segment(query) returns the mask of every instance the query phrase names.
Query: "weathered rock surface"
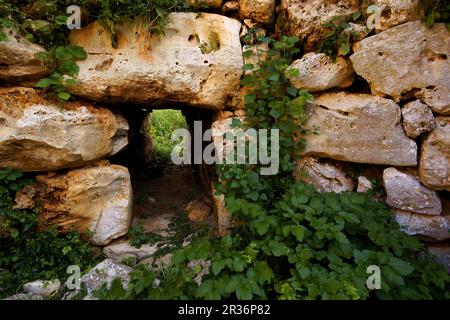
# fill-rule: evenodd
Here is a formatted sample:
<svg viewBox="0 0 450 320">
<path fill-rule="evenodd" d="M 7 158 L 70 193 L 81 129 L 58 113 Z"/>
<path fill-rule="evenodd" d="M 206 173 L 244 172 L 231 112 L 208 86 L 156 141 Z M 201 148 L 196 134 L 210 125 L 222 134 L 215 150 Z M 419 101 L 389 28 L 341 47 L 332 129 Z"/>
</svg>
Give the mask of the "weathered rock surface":
<svg viewBox="0 0 450 320">
<path fill-rule="evenodd" d="M 435 112 L 446 115 L 450 113 L 450 63 L 450 31 L 446 28 L 445 24 L 439 23 L 434 24 L 431 30 L 420 21 L 413 21 L 392 28 L 373 36 L 366 38 L 354 45 L 354 53 L 350 58 L 356 73 L 364 78 L 369 82 L 373 94 L 390 96 L 396 101 L 413 96 L 425 103 Z"/>
<path fill-rule="evenodd" d="M 41 229 L 56 225 L 63 232 L 76 230 L 82 233 L 91 232 L 92 236 L 91 240 L 94 244 L 103 245 L 127 233 L 132 217 L 132 193 L 130 177 L 127 168 L 117 165 L 110 165 L 104 160 L 94 166 L 73 170 L 62 174 L 43 176 L 38 176 L 37 180 L 40 189 L 41 209 L 39 225 Z"/>
<path fill-rule="evenodd" d="M 0 79 L 10 82 L 39 79 L 47 75 L 49 71 L 43 61 L 39 60 L 36 55 L 39 53 L 46 53 L 45 49 L 38 45 L 30 42 L 10 29 L 5 32 L 7 36 L 7 41 L 0 41 Z"/>
<path fill-rule="evenodd" d="M 272 22 L 274 18 L 275 4 L 275 0 L 239 0 L 239 4 L 240 16 L 242 20 L 247 18 L 251 19 L 255 22 L 259 23 L 268 24 Z"/>
<path fill-rule="evenodd" d="M 35 198 L 38 192 L 35 185 L 28 185 L 23 188 L 23 189 L 16 192 L 15 197 L 13 208 L 14 209 L 31 209 L 35 208 L 36 204 L 35 202 Z"/>
<path fill-rule="evenodd" d="M 450 246 L 438 246 L 434 245 L 432 246 L 428 246 L 428 250 L 432 253 L 436 260 L 438 262 L 442 264 L 446 267 L 448 272 L 450 273 Z"/>
<path fill-rule="evenodd" d="M 338 93 L 329 93 L 321 95 L 315 99 L 316 106 L 311 116 L 306 124 L 306 128 L 311 132 L 305 136 L 307 143 L 303 154 L 335 159 L 352 162 L 404 166 L 415 166 L 417 162 L 417 144 L 406 136 L 400 124 L 400 107 L 391 100 L 366 94 L 353 94 L 342 92 Z"/>
<path fill-rule="evenodd" d="M 277 28 L 282 30 L 278 32 L 292 36 L 297 36 L 304 44 L 309 52 L 314 46 L 328 31 L 322 25 L 339 16 L 351 14 L 357 9 L 356 2 L 351 0 L 335 0 L 331 1 L 315 0 L 282 0 L 280 8 L 281 10 L 277 23 Z"/>
<path fill-rule="evenodd" d="M 56 279 L 57 280 L 50 281 L 38 280 L 24 284 L 23 289 L 24 293 L 36 295 L 44 297 L 50 297 L 55 294 L 57 293 L 61 286 L 60 280 Z"/>
<path fill-rule="evenodd" d="M 47 100 L 40 96 L 38 91 L 31 88 L 17 87 L 13 88 L 0 88 L 0 168 L 10 167 L 22 171 L 46 171 L 81 166 L 114 154 L 127 145 L 128 141 L 128 122 L 119 114 L 115 114 L 111 110 L 83 102 L 62 102 Z"/>
<path fill-rule="evenodd" d="M 358 177 L 357 190 L 355 191 L 360 192 L 366 192 L 372 189 L 373 189 L 372 183 L 370 181 L 367 177 L 363 176 L 360 176 Z"/>
<path fill-rule="evenodd" d="M 450 191 L 450 117 L 444 117 L 440 116 L 435 118 L 436 124 L 436 128 L 428 134 L 422 144 L 419 168 L 419 176 L 422 183 L 432 189 L 439 190 L 445 190 Z"/>
<path fill-rule="evenodd" d="M 354 76 L 353 68 L 349 60 L 342 57 L 337 57 L 335 62 L 330 57 L 323 53 L 316 53 L 312 52 L 306 54 L 300 59 L 296 60 L 292 63 L 291 67 L 299 70 L 299 76 L 290 79 L 290 82 L 293 87 L 300 89 L 304 89 L 310 92 L 316 92 L 323 91 L 335 87 L 344 88 L 348 87 L 352 84 Z"/>
<path fill-rule="evenodd" d="M 112 259 L 117 262 L 121 262 L 125 258 L 131 256 L 135 256 L 137 260 L 141 260 L 152 256 L 160 248 L 155 244 L 143 244 L 138 248 L 131 245 L 129 241 L 125 240 L 117 240 L 112 242 L 103 248 L 103 251 L 106 257 Z"/>
<path fill-rule="evenodd" d="M 354 190 L 354 183 L 352 179 L 346 175 L 343 171 L 328 163 L 319 163 L 318 159 L 311 157 L 305 157 L 297 162 L 293 175 L 295 179 L 312 185 L 320 192 L 332 192 L 339 193 Z"/>
<path fill-rule="evenodd" d="M 88 295 L 91 295 L 94 291 L 98 289 L 105 283 L 109 288 L 113 280 L 119 278 L 124 288 L 127 289 L 130 281 L 130 273 L 132 272 L 132 268 L 128 267 L 128 266 L 116 263 L 110 259 L 106 259 L 92 268 L 89 272 L 82 276 L 81 281 L 86 287 Z"/>
<path fill-rule="evenodd" d="M 392 167 L 384 170 L 383 175 L 383 183 L 386 193 L 386 203 L 391 207 L 416 213 L 434 215 L 440 215 L 442 211 L 442 205 L 437 192 L 431 190 L 422 185 L 417 178 L 410 174 L 398 171 L 398 170 Z"/>
<path fill-rule="evenodd" d="M 202 202 L 197 200 L 192 200 L 194 201 L 189 202 L 186 208 L 186 212 L 190 221 L 202 221 L 206 220 L 209 215 L 211 210 L 209 206 L 208 206 Z"/>
<path fill-rule="evenodd" d="M 216 14 L 172 13 L 169 17 L 171 22 L 165 27 L 165 35 L 149 35 L 145 25 L 136 21 L 133 25 L 125 24 L 117 28 L 118 45 L 116 49 L 112 47 L 110 36 L 102 28 L 98 22 L 93 23 L 82 29 L 73 31 L 69 37 L 71 42 L 84 48 L 88 54 L 87 59 L 79 62 L 78 84 L 68 88 L 73 93 L 96 101 L 127 102 L 146 104 L 150 102 L 159 103 L 183 103 L 198 107 L 217 109 L 223 108 L 228 99 L 238 90 L 243 64 L 242 50 L 239 37 L 240 23 L 236 20 Z"/>
<path fill-rule="evenodd" d="M 236 12 L 240 11 L 239 10 L 239 2 L 237 1 L 226 1 L 222 7 L 221 12 L 223 14 L 228 14 Z"/>
<path fill-rule="evenodd" d="M 418 100 L 411 102 L 406 104 L 402 109 L 403 128 L 408 136 L 412 138 L 416 138 L 421 134 L 433 130 L 436 126 L 433 114 L 429 107 Z"/>
<path fill-rule="evenodd" d="M 379 21 L 376 17 L 375 24 L 375 31 L 382 31 L 398 25 L 410 21 L 419 20 L 424 16 L 424 11 L 420 0 L 376 0 L 371 2 L 371 4 L 379 6 Z"/>
<path fill-rule="evenodd" d="M 2 300 L 42 300 L 43 298 L 42 296 L 30 294 L 19 293 L 8 297 Z"/>
<path fill-rule="evenodd" d="M 450 221 L 448 217 L 442 216 L 438 216 L 415 214 L 407 211 L 395 210 L 395 217 L 400 226 L 402 230 L 408 234 L 413 235 L 418 235 L 427 237 L 432 238 L 438 240 L 444 240 L 450 238 Z"/>
</svg>

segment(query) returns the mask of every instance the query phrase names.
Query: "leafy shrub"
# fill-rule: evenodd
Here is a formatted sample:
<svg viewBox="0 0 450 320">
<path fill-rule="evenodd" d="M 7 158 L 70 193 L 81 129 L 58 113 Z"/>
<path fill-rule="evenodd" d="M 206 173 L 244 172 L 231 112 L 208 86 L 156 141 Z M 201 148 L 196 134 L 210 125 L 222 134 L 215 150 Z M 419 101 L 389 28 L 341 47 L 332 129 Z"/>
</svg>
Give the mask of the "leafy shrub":
<svg viewBox="0 0 450 320">
<path fill-rule="evenodd" d="M 24 283 L 38 279 L 48 280 L 58 278 L 63 281 L 67 275 L 66 268 L 70 265 L 78 265 L 83 271 L 96 262 L 96 257 L 93 249 L 89 244 L 82 240 L 79 234 L 74 232 L 61 235 L 55 229 L 39 232 L 37 229 L 38 223 L 39 207 L 32 210 L 23 210 L 13 209 L 15 193 L 26 185 L 33 182 L 29 179 L 25 179 L 21 173 L 10 169 L 0 170 L 0 228 L 5 229 L 0 234 L 0 297 L 19 291 Z"/>
</svg>

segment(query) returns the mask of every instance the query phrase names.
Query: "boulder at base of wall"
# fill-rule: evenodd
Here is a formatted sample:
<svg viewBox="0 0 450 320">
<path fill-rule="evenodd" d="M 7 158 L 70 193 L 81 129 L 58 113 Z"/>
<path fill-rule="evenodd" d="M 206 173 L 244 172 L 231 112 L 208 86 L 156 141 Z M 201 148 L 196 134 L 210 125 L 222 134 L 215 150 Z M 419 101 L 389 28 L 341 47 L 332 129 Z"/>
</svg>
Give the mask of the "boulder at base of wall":
<svg viewBox="0 0 450 320">
<path fill-rule="evenodd" d="M 386 203 L 391 207 L 416 213 L 434 215 L 440 215 L 442 211 L 442 205 L 437 192 L 431 190 L 422 185 L 418 179 L 412 175 L 407 173 L 398 171 L 396 168 L 390 167 L 392 168 L 386 168 L 383 173 L 383 183 L 386 194 Z"/>
<path fill-rule="evenodd" d="M 120 102 L 129 102 L 138 104 L 155 103 L 181 103 L 193 106 L 214 109 L 222 109 L 239 88 L 243 65 L 242 49 L 239 37 L 241 24 L 236 20 L 221 15 L 204 13 L 171 13 L 168 17 L 170 21 L 162 34 L 150 34 L 145 23 L 138 19 L 132 24 L 124 24 L 117 27 L 117 46 L 113 47 L 110 35 L 96 21 L 80 30 L 72 31 L 69 37 L 71 43 L 83 47 L 88 55 L 87 59 L 78 62 L 80 69 L 77 79 L 78 83 L 68 88 L 74 94 L 97 101 Z"/>
<path fill-rule="evenodd" d="M 373 94 L 392 97 L 397 102 L 403 99 L 414 97 L 418 98 L 432 109 L 436 113 L 446 115 L 450 114 L 450 55 L 450 30 L 442 23 L 435 23 L 431 29 L 427 27 L 420 20 L 403 24 L 366 38 L 354 45 L 354 54 L 350 56 L 356 73 L 366 79 L 370 85 Z"/>
<path fill-rule="evenodd" d="M 445 190 L 450 191 L 450 117 L 445 117 L 441 116 L 436 118 L 436 128 L 427 135 L 422 144 L 419 168 L 419 176 L 423 184 L 432 189 L 437 190 Z"/>
<path fill-rule="evenodd" d="M 23 172 L 36 171 L 48 171 L 82 166 L 116 153 L 125 147 L 128 143 L 128 124 L 124 117 L 106 108 L 98 107 L 86 102 L 63 102 L 45 99 L 37 90 L 30 88 L 15 87 L 11 88 L 0 88 L 0 168 L 9 167 Z"/>
<path fill-rule="evenodd" d="M 403 166 L 417 166 L 417 147 L 416 142 L 406 136 L 400 122 L 400 107 L 392 100 L 366 94 L 354 94 L 341 92 L 322 94 L 315 99 L 316 106 L 306 124 L 306 128 L 310 132 L 305 136 L 306 142 L 306 147 L 302 154 L 352 162 L 361 163 Z"/>
<path fill-rule="evenodd" d="M 7 37 L 6 41 L 0 41 L 0 79 L 9 82 L 13 82 L 38 79 L 44 77 L 49 74 L 49 70 L 46 66 L 43 61 L 36 58 L 38 53 L 44 54 L 46 53 L 45 49 L 38 45 L 32 43 L 9 28 L 5 33 Z"/>
<path fill-rule="evenodd" d="M 428 215 L 416 214 L 406 211 L 398 210 L 394 210 L 395 218 L 401 227 L 404 232 L 410 235 L 415 235 L 422 236 L 433 239 L 440 240 L 450 239 L 450 220 L 448 216 L 436 216 Z"/>
<path fill-rule="evenodd" d="M 40 191 L 41 209 L 39 220 L 40 230 L 56 225 L 61 232 L 76 231 L 83 233 L 92 233 L 91 241 L 98 245 L 105 245 L 114 239 L 126 234 L 130 225 L 132 216 L 132 192 L 130 176 L 127 168 L 117 165 L 111 165 L 106 161 L 101 161 L 94 165 L 58 174 L 52 174 L 37 177 L 37 187 Z"/>
</svg>

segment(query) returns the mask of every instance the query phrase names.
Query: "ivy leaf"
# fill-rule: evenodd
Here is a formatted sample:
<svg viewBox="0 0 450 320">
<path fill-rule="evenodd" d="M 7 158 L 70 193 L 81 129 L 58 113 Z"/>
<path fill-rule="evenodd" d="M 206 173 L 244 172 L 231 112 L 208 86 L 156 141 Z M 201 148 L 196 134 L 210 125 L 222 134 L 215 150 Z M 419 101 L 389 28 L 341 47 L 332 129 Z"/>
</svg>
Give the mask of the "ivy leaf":
<svg viewBox="0 0 450 320">
<path fill-rule="evenodd" d="M 286 90 L 288 94 L 294 97 L 297 95 L 298 90 L 295 88 L 291 86 L 288 86 L 288 88 Z"/>
<path fill-rule="evenodd" d="M 304 227 L 298 225 L 296 226 L 292 226 L 291 231 L 291 233 L 295 236 L 298 241 L 302 242 L 304 238 L 304 231 L 305 231 Z"/>
<path fill-rule="evenodd" d="M 266 261 L 258 261 L 255 266 L 254 270 L 255 270 L 258 281 L 258 282 L 262 283 L 269 282 L 273 279 L 274 275 L 274 274 L 272 270 Z"/>
<path fill-rule="evenodd" d="M 269 242 L 269 246 L 270 250 L 275 257 L 279 257 L 285 255 L 289 253 L 289 247 L 288 247 L 283 243 L 281 243 L 277 241 L 272 240 Z"/>
<path fill-rule="evenodd" d="M 254 226 L 257 232 L 260 236 L 262 236 L 268 232 L 270 226 L 268 222 L 264 219 L 260 219 L 254 223 Z"/>
<path fill-rule="evenodd" d="M 391 257 L 389 262 L 389 266 L 390 266 L 398 273 L 403 276 L 409 275 L 414 269 L 409 263 L 404 261 L 400 259 L 395 257 Z"/>
<path fill-rule="evenodd" d="M 63 92 L 65 91 L 58 93 L 59 100 L 60 99 L 66 101 L 70 99 L 71 97 L 71 95 L 67 92 Z"/>
<path fill-rule="evenodd" d="M 238 272 L 242 272 L 243 271 L 246 264 L 244 260 L 239 257 L 235 257 L 233 261 L 233 267 L 234 271 Z"/>
<path fill-rule="evenodd" d="M 246 282 L 243 281 L 239 283 L 236 289 L 236 295 L 239 300 L 248 300 L 252 299 L 253 295 L 251 290 L 248 286 Z"/>
<path fill-rule="evenodd" d="M 244 71 L 251 71 L 255 68 L 253 64 L 248 63 L 244 65 L 243 68 Z"/>
<path fill-rule="evenodd" d="M 252 93 L 253 94 L 247 94 L 244 99 L 245 104 L 249 104 L 255 102 L 256 98 L 256 95 Z"/>
<path fill-rule="evenodd" d="M 35 84 L 36 89 L 37 88 L 46 88 L 50 86 L 51 84 L 55 84 L 55 83 L 52 79 L 48 78 L 44 78 L 40 80 Z M 57 82 L 56 83 L 57 85 Z"/>
<path fill-rule="evenodd" d="M 217 260 L 212 262 L 212 270 L 213 274 L 217 276 L 224 268 L 226 263 L 226 261 L 222 259 L 223 260 Z"/>
<path fill-rule="evenodd" d="M 278 72 L 274 71 L 273 71 L 268 74 L 267 79 L 271 81 L 279 81 L 280 75 Z"/>
<path fill-rule="evenodd" d="M 352 19 L 353 21 L 357 21 L 361 16 L 362 12 L 361 14 L 361 10 L 358 10 L 352 14 Z"/>
</svg>

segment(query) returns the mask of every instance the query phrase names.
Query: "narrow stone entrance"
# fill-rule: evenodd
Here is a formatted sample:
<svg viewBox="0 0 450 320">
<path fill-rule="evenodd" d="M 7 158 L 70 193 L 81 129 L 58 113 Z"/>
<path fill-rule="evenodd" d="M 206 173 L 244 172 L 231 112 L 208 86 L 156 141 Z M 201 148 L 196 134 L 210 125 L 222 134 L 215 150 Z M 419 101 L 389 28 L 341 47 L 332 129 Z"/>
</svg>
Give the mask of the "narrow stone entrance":
<svg viewBox="0 0 450 320">
<path fill-rule="evenodd" d="M 187 244 L 199 233 L 214 232 L 216 223 L 213 212 L 214 203 L 209 188 L 209 183 L 204 165 L 187 164 L 179 165 L 173 164 L 170 155 L 177 142 L 171 140 L 172 132 L 176 129 L 187 129 L 193 134 L 194 121 L 201 121 L 204 130 L 211 127 L 212 112 L 208 110 L 184 107 L 180 109 L 157 109 L 153 110 L 141 109 L 135 109 L 125 114 L 130 125 L 130 143 L 127 149 L 112 159 L 113 162 L 129 167 L 133 190 L 133 213 L 131 225 L 127 235 L 113 241 L 105 247 L 104 251 L 108 257 L 115 259 L 133 259 L 135 264 L 143 261 L 148 257 L 152 257 L 150 263 L 157 257 L 169 254 L 174 250 Z M 194 155 L 194 143 L 191 147 L 191 154 Z M 208 171 L 213 172 L 213 167 Z"/>
</svg>

